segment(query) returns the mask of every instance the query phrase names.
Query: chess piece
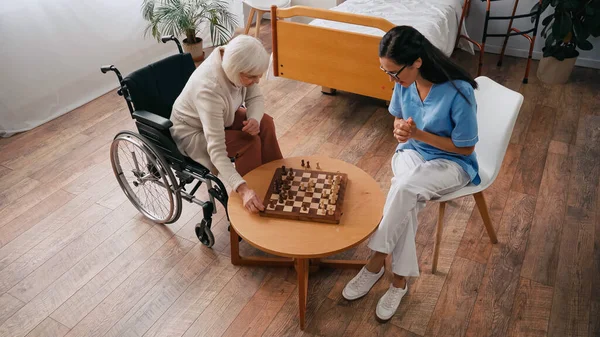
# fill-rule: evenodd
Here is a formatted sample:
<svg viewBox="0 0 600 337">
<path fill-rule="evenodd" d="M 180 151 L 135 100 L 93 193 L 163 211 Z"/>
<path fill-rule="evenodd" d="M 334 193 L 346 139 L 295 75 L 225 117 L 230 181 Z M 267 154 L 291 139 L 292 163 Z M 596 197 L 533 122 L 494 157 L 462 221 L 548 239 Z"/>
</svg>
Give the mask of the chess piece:
<svg viewBox="0 0 600 337">
<path fill-rule="evenodd" d="M 300 192 L 301 191 L 305 191 L 306 188 L 305 187 L 304 183 L 301 183 L 299 187 Z"/>
<path fill-rule="evenodd" d="M 293 196 L 292 193 L 288 193 L 288 199 L 292 200 L 293 199 L 295 198 Z"/>
<path fill-rule="evenodd" d="M 304 167 L 305 167 L 305 163 L 303 159 L 301 161 L 301 166 Z"/>
<path fill-rule="evenodd" d="M 306 163 L 306 168 L 309 169 L 310 169 L 310 163 L 308 160 Z"/>
<path fill-rule="evenodd" d="M 270 200 L 269 202 L 269 206 L 270 208 L 274 208 L 275 206 L 275 200 Z"/>
<path fill-rule="evenodd" d="M 334 215 L 335 213 L 334 209 L 332 208 L 334 207 L 329 207 L 327 211 L 327 214 L 330 215 Z"/>
<path fill-rule="evenodd" d="M 290 167 L 289 172 L 289 176 L 293 178 L 294 174 L 292 167 L 291 169 Z"/>
<path fill-rule="evenodd" d="M 307 211 L 308 208 L 307 203 L 303 203 L 302 205 L 302 209 L 303 211 Z"/>
<path fill-rule="evenodd" d="M 279 194 L 279 200 L 278 198 L 279 203 L 283 203 L 284 201 L 283 194 Z"/>
<path fill-rule="evenodd" d="M 284 166 L 282 166 L 282 175 L 286 175 L 287 173 L 286 167 Z"/>
<path fill-rule="evenodd" d="M 316 167 L 317 170 L 321 170 L 321 168 L 319 164 L 319 162 L 317 162 Z"/>
</svg>

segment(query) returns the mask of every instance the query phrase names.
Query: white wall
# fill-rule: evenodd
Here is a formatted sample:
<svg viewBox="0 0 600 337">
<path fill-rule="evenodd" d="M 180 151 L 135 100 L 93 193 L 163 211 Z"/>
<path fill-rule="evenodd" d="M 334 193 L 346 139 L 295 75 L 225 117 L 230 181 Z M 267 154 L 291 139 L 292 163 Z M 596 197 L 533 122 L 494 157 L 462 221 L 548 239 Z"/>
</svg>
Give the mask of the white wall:
<svg viewBox="0 0 600 337">
<path fill-rule="evenodd" d="M 345 0 L 291 0 L 291 6 L 306 6 L 318 8 L 328 9 L 333 7 L 343 2 Z M 243 4 L 243 18 L 244 16 L 243 26 L 245 26 L 247 22 L 249 14 L 250 8 L 247 4 Z M 291 21 L 296 22 L 308 23 L 312 20 L 307 18 L 301 17 L 293 18 L 292 17 Z M 270 15 L 268 13 L 263 16 L 263 19 L 269 19 Z M 250 34 L 253 34 L 254 27 L 252 25 Z M 255 23 L 256 17 L 252 18 L 252 23 Z M 235 1 L 241 1 L 237 0 Z"/>
<path fill-rule="evenodd" d="M 151 37 L 144 38 L 143 33 L 146 23 L 141 16 L 140 8 L 142 1 L 104 0 L 26 0 L 3 0 L 0 9 L 0 35 L 3 39 L 0 54 L 0 136 L 8 136 L 15 132 L 28 130 L 82 105 L 115 88 L 118 84 L 114 74 L 102 74 L 99 69 L 101 65 L 114 64 L 124 75 L 147 64 L 177 52 L 175 43 L 161 44 Z M 235 12 L 241 16 L 241 2 Z M 201 36 L 208 42 L 207 32 Z"/>
<path fill-rule="evenodd" d="M 476 0 L 472 0 L 470 14 L 466 21 L 468 32 L 471 38 L 477 41 L 481 41 L 485 18 L 486 6 L 486 2 Z M 576 64 L 587 67 L 600 68 L 600 38 L 594 38 L 589 41 L 595 46 L 591 51 L 581 51 Z M 519 36 L 514 36 L 509 39 L 508 48 L 506 54 L 514 56 L 527 57 L 529 50 L 529 42 L 526 38 Z M 514 4 L 514 1 L 495 1 L 491 3 L 491 15 L 496 16 L 511 15 Z M 548 9 L 541 17 L 533 55 L 536 60 L 542 58 L 542 48 L 544 45 L 544 39 L 540 37 L 542 19 L 550 13 Z M 486 52 L 496 53 L 500 53 L 503 41 L 503 38 L 488 38 L 485 48 Z M 488 33 L 505 33 L 508 26 L 508 21 L 495 21 L 489 20 Z M 516 13 L 528 13 L 536 0 L 521 0 Z M 532 25 L 528 18 L 515 20 L 514 27 L 523 30 L 531 29 Z"/>
</svg>

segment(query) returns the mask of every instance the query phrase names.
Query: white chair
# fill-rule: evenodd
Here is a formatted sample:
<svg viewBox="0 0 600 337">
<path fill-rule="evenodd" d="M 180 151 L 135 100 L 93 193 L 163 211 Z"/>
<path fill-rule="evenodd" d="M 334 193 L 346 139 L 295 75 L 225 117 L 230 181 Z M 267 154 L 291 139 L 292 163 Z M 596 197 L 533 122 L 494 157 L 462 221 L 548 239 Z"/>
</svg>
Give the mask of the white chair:
<svg viewBox="0 0 600 337">
<path fill-rule="evenodd" d="M 259 34 L 260 26 L 262 19 L 263 15 L 271 10 L 271 6 L 274 5 L 280 8 L 290 7 L 291 0 L 243 0 L 243 3 L 247 4 L 250 7 L 250 11 L 244 34 L 248 34 L 255 12 L 257 13 L 256 26 L 255 37 L 258 38 Z"/>
<path fill-rule="evenodd" d="M 432 266 L 432 273 L 436 273 L 439 254 L 439 250 L 443 228 L 443 220 L 446 202 L 464 196 L 473 195 L 482 218 L 486 229 L 492 243 L 497 243 L 497 238 L 488 211 L 484 196 L 482 192 L 494 182 L 500 170 L 512 133 L 518 115 L 524 98 L 520 93 L 511 90 L 486 77 L 477 77 L 476 81 L 479 87 L 474 91 L 478 107 L 477 113 L 479 141 L 475 148 L 479 165 L 479 174 L 482 182 L 478 185 L 470 184 L 455 192 L 445 195 L 435 201 L 440 203 L 439 208 L 439 214 L 436 233 Z"/>
</svg>

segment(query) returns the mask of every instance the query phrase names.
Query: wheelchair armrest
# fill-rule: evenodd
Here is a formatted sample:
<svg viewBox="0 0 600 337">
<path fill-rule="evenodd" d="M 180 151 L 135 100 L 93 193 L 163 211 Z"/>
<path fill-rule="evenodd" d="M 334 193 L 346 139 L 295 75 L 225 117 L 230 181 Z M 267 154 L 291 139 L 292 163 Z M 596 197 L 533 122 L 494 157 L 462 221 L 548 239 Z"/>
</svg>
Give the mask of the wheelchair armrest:
<svg viewBox="0 0 600 337">
<path fill-rule="evenodd" d="M 133 117 L 138 121 L 142 123 L 163 131 L 167 131 L 173 124 L 170 120 L 156 114 L 146 111 L 142 110 L 138 110 L 133 113 Z"/>
</svg>

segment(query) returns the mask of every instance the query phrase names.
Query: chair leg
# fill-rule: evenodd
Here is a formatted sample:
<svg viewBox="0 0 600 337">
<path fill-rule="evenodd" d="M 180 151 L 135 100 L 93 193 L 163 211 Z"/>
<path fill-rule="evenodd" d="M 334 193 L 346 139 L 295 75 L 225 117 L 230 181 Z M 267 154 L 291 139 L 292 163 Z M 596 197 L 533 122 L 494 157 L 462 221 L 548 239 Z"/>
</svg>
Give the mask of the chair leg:
<svg viewBox="0 0 600 337">
<path fill-rule="evenodd" d="M 495 244 L 498 242 L 495 231 L 492 225 L 492 222 L 488 210 L 484 196 L 482 192 L 478 192 L 473 195 L 477 205 L 479 211 L 483 219 L 484 225 L 486 229 L 491 242 Z"/>
<path fill-rule="evenodd" d="M 445 210 L 446 202 L 441 202 L 439 205 L 439 214 L 437 223 L 436 234 L 434 245 L 434 250 L 432 266 L 432 274 L 435 274 L 437 270 L 437 266 L 438 262 L 439 252 L 443 229 L 443 221 Z"/>
<path fill-rule="evenodd" d="M 525 76 L 523 80 L 523 83 L 526 84 L 528 83 L 528 79 L 530 68 L 531 61 L 532 59 L 532 55 L 535 43 L 535 34 L 534 36 L 531 40 L 530 38 L 530 47 L 527 62 L 525 74 Z"/>
<path fill-rule="evenodd" d="M 247 35 L 248 35 L 250 28 L 251 23 L 253 19 L 255 13 L 255 9 L 253 8 L 251 8 L 249 14 L 248 20 L 246 25 L 244 34 Z"/>
<path fill-rule="evenodd" d="M 261 25 L 262 17 L 265 12 L 258 10 L 257 11 L 256 27 L 255 36 L 258 40 L 259 36 L 260 26 Z"/>
</svg>

